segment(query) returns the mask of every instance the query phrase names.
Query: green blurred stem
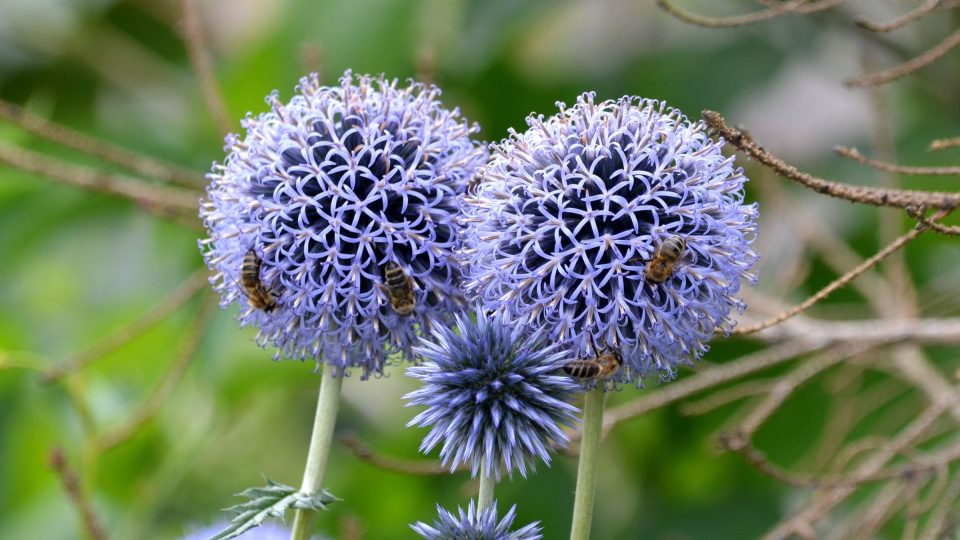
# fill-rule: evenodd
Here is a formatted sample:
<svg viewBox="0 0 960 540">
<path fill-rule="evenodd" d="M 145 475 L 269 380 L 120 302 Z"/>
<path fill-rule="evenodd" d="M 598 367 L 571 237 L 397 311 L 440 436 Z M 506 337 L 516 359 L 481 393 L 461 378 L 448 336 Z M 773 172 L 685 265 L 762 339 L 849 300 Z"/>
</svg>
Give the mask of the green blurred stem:
<svg viewBox="0 0 960 540">
<path fill-rule="evenodd" d="M 478 514 L 483 511 L 493 503 L 494 497 L 494 489 L 496 484 L 496 480 L 490 474 L 485 464 L 481 466 L 481 473 L 477 509 Z"/>
<path fill-rule="evenodd" d="M 312 495 L 320 490 L 326 467 L 339 405 L 342 383 L 342 377 L 334 377 L 334 369 L 327 366 L 323 371 L 316 413 L 303 480 L 300 491 Z M 307 540 L 310 536 L 311 527 L 314 511 L 298 509 L 296 511 L 290 540 Z"/>
<path fill-rule="evenodd" d="M 571 529 L 571 540 L 588 540 L 590 533 L 596 486 L 596 476 L 602 427 L 605 393 L 602 383 L 585 395 L 582 428 L 582 432 L 573 517 Z"/>
</svg>

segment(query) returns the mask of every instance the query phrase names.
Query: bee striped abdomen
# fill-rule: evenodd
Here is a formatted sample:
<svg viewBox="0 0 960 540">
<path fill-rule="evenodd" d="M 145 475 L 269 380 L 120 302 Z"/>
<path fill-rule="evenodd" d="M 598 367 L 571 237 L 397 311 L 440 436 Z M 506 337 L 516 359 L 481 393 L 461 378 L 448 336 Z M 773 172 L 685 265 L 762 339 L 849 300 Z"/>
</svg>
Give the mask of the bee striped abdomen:
<svg viewBox="0 0 960 540">
<path fill-rule="evenodd" d="M 268 313 L 272 311 L 277 305 L 273 294 L 262 282 L 260 276 L 262 263 L 261 259 L 257 256 L 255 250 L 251 249 L 247 253 L 244 258 L 240 275 L 241 286 L 250 306 Z"/>
<path fill-rule="evenodd" d="M 405 273 L 400 265 L 393 261 L 389 261 L 383 265 L 383 285 L 390 301 L 391 306 L 398 315 L 403 316 L 409 315 L 413 312 L 415 307 L 414 284 L 412 279 Z"/>
<path fill-rule="evenodd" d="M 608 352 L 593 358 L 584 358 L 573 360 L 563 365 L 561 369 L 568 375 L 575 378 L 592 380 L 597 379 L 606 379 L 614 375 L 620 368 L 622 361 L 619 355 L 615 352 Z"/>
</svg>

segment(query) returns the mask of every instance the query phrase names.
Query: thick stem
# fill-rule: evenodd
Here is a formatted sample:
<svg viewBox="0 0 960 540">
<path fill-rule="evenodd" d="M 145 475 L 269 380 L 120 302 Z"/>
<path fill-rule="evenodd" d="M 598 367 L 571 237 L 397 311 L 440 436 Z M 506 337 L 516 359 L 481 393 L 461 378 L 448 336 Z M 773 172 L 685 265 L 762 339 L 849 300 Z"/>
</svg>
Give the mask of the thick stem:
<svg viewBox="0 0 960 540">
<path fill-rule="evenodd" d="M 301 491 L 309 494 L 316 493 L 321 487 L 328 458 L 338 409 L 342 383 L 342 377 L 334 377 L 334 369 L 328 366 L 323 371 L 317 407 Z M 314 511 L 298 509 L 296 511 L 290 540 L 307 540 L 310 536 L 311 525 Z"/>
<path fill-rule="evenodd" d="M 477 509 L 478 514 L 482 512 L 492 504 L 494 499 L 494 490 L 496 483 L 496 481 L 487 469 L 486 465 L 481 465 L 481 473 Z"/>
<path fill-rule="evenodd" d="M 602 383 L 585 395 L 582 428 L 582 433 L 572 526 L 571 525 L 571 540 L 587 540 L 590 535 L 596 485 L 596 475 L 602 427 L 605 393 Z"/>
</svg>

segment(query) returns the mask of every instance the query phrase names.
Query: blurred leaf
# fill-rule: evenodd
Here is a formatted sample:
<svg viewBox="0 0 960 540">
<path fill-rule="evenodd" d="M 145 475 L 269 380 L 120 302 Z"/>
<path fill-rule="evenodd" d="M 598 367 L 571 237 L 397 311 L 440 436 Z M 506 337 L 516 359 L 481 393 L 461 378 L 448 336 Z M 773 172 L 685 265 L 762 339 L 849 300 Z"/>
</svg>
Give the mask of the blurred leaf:
<svg viewBox="0 0 960 540">
<path fill-rule="evenodd" d="M 259 488 L 248 488 L 239 495 L 247 498 L 251 501 L 225 509 L 237 515 L 231 521 L 231 525 L 210 540 L 226 540 L 235 538 L 247 531 L 260 525 L 269 517 L 282 518 L 288 509 L 325 510 L 328 504 L 340 500 L 325 490 L 312 494 L 302 493 L 292 487 L 274 482 L 267 478 L 267 486 Z"/>
</svg>

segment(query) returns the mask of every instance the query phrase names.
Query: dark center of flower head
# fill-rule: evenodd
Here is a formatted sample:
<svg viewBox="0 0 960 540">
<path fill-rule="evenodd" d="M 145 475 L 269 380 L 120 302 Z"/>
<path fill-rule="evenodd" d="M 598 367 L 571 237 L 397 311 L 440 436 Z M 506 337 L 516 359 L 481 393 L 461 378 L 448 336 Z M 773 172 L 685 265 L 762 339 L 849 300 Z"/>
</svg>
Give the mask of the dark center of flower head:
<svg viewBox="0 0 960 540">
<path fill-rule="evenodd" d="M 613 351 L 625 358 L 618 379 L 630 380 L 653 364 L 667 376 L 672 375 L 672 366 L 704 353 L 705 343 L 717 328 L 730 328 L 729 310 L 742 304 L 734 297 L 741 278 L 757 258 L 749 246 L 756 208 L 743 203 L 743 175 L 704 133 L 702 124 L 691 124 L 681 113 L 655 101 L 631 98 L 594 104 L 592 94 L 584 94 L 575 106 L 547 119 L 531 116 L 527 132 L 515 133 L 496 147 L 482 184 L 470 201 L 470 262 L 474 285 L 490 309 L 503 310 L 516 322 L 547 327 L 553 338 L 568 344 L 575 356 L 585 358 Z"/>
<path fill-rule="evenodd" d="M 223 165 L 215 165 L 208 202 L 200 212 L 211 232 L 207 262 L 219 272 L 228 301 L 245 293 L 235 282 L 243 258 L 255 257 L 258 273 L 247 272 L 247 286 L 257 283 L 275 304 L 268 313 L 254 305 L 240 317 L 261 327 L 259 341 L 274 343 L 286 356 L 321 357 L 341 368 L 363 365 L 365 374 L 381 371 L 387 354 L 400 351 L 409 359 L 417 330 L 446 317 L 463 303 L 459 265 L 455 255 L 460 246 L 456 221 L 464 186 L 487 155 L 483 147 L 470 138 L 478 129 L 438 103 L 438 89 L 414 83 L 403 89 L 385 78 L 355 77 L 348 72 L 336 87 L 321 86 L 315 75 L 302 79 L 296 95 L 284 105 L 275 94 L 270 97 L 271 111 L 244 120 L 245 137 L 228 137 L 229 153 Z"/>
</svg>

